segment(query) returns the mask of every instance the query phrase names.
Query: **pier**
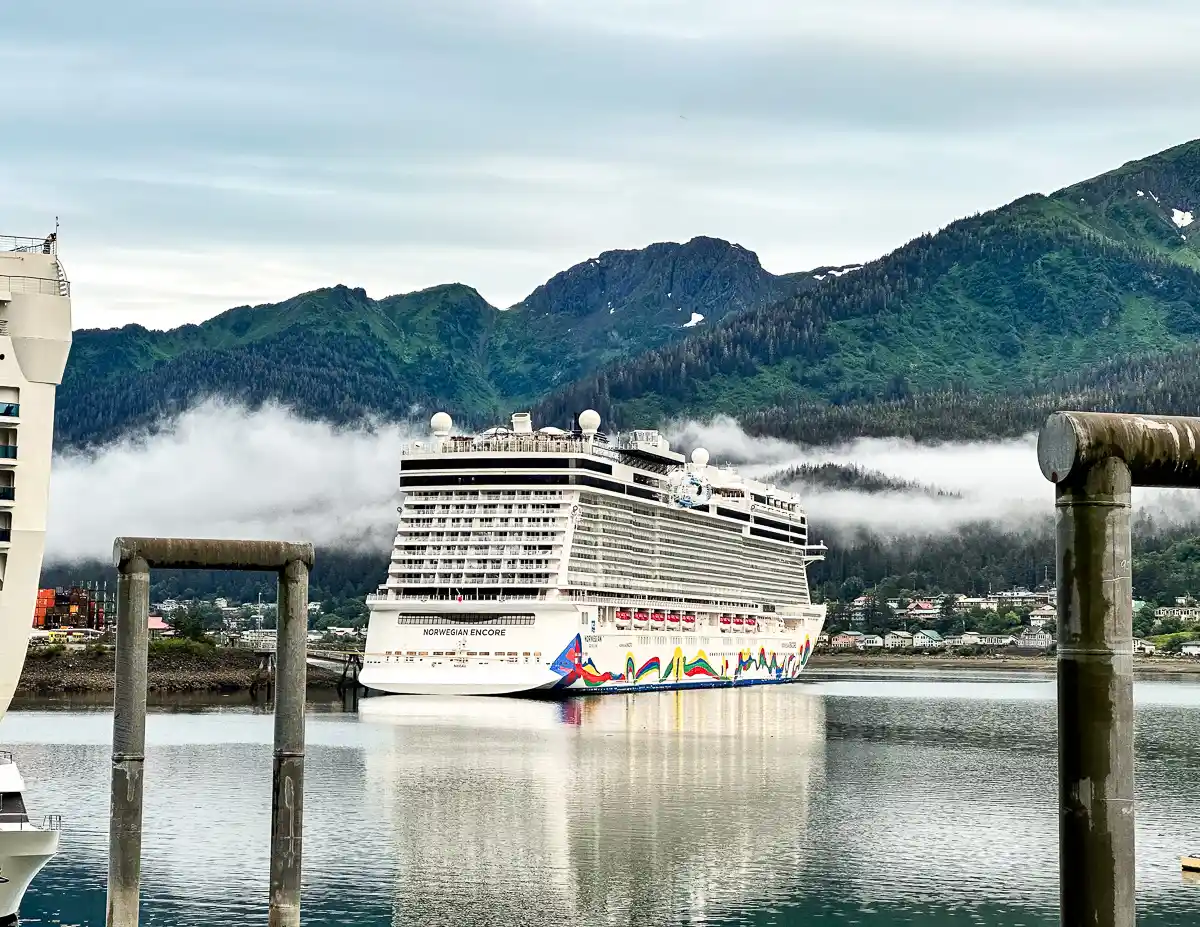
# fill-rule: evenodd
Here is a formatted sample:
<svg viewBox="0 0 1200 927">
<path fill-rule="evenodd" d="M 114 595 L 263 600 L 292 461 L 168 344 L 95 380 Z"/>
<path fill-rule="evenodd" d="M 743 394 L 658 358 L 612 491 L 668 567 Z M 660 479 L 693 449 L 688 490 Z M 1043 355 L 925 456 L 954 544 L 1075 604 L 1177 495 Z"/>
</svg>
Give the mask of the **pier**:
<svg viewBox="0 0 1200 927">
<path fill-rule="evenodd" d="M 150 572 L 151 568 L 270 571 L 278 574 L 278 648 L 272 659 L 277 665 L 276 679 L 270 875 L 269 927 L 299 927 L 303 820 L 304 736 L 308 579 L 314 560 L 313 545 L 278 542 L 151 538 L 118 538 L 114 545 L 114 563 L 118 570 L 117 629 L 109 860 L 106 927 L 137 927 L 139 919 L 146 711 Z"/>
</svg>

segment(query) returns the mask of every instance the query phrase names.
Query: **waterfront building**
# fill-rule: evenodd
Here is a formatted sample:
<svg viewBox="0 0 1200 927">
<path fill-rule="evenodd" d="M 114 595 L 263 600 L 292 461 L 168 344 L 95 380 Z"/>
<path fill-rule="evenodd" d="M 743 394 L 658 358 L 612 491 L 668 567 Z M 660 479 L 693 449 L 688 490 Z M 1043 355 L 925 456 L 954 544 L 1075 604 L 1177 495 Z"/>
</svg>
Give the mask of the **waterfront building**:
<svg viewBox="0 0 1200 927">
<path fill-rule="evenodd" d="M 1030 627 L 1024 629 L 1017 640 L 1017 644 L 1022 647 L 1027 648 L 1045 649 L 1054 644 L 1054 637 L 1040 627 Z"/>
<path fill-rule="evenodd" d="M 834 635 L 831 640 L 831 647 L 834 649 L 855 649 L 859 647 L 859 642 L 863 636 L 862 632 L 854 630 L 847 630 Z"/>
<path fill-rule="evenodd" d="M 937 649 L 945 646 L 945 642 L 938 631 L 930 629 L 922 629 L 914 633 L 912 646 L 917 649 Z"/>
<path fill-rule="evenodd" d="M 1160 607 L 1154 610 L 1154 616 L 1158 619 L 1170 618 L 1179 620 L 1186 624 L 1192 624 L 1200 622 L 1200 606 L 1190 605 L 1180 605 Z"/>
<path fill-rule="evenodd" d="M 884 638 L 877 634 L 864 634 L 859 640 L 858 649 L 880 649 L 884 647 Z"/>
<path fill-rule="evenodd" d="M 906 649 L 913 647 L 913 635 L 907 631 L 899 630 L 892 630 L 884 638 L 884 647 L 888 649 Z"/>
<path fill-rule="evenodd" d="M 1182 645 L 1181 652 L 1184 656 L 1193 657 L 1200 657 L 1200 642 L 1190 642 Z"/>
<path fill-rule="evenodd" d="M 1045 605 L 1032 610 L 1029 615 L 1030 626 L 1036 628 L 1040 628 L 1050 625 L 1052 626 L 1057 624 L 1057 610 L 1055 606 Z"/>
<path fill-rule="evenodd" d="M 1156 653 L 1157 649 L 1156 645 L 1147 640 L 1135 638 L 1133 641 L 1133 651 L 1135 654 L 1148 655 L 1152 655 Z"/>
</svg>

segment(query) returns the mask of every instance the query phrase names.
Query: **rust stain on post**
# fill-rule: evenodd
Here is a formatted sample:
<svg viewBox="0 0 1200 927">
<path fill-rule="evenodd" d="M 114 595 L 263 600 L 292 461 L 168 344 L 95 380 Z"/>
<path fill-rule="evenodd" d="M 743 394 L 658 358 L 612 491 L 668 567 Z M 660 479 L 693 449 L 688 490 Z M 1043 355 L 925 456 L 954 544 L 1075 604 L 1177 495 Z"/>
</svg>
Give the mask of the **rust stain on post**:
<svg viewBox="0 0 1200 927">
<path fill-rule="evenodd" d="M 153 568 L 272 571 L 281 572 L 292 562 L 298 561 L 311 570 L 316 559 L 312 544 L 274 541 L 129 537 L 119 537 L 114 543 L 114 565 L 118 567 L 134 557 L 141 557 Z"/>
<path fill-rule="evenodd" d="M 1047 479 L 1057 484 L 1084 477 L 1089 468 L 1107 458 L 1118 458 L 1129 468 L 1133 486 L 1200 488 L 1200 418 L 1103 413 L 1057 412 L 1049 417 L 1040 434 L 1038 444 L 1039 465 Z"/>
</svg>

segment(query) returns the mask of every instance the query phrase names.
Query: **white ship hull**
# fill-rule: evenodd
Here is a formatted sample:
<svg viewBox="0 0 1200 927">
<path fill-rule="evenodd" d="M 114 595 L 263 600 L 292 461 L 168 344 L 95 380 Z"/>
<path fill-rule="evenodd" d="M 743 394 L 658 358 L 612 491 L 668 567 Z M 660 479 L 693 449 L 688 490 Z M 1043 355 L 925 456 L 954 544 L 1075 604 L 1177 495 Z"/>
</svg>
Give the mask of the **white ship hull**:
<svg viewBox="0 0 1200 927">
<path fill-rule="evenodd" d="M 521 610 L 533 619 L 531 624 L 459 623 L 450 617 L 454 610 L 443 610 L 439 623 L 404 623 L 405 613 L 383 603 L 373 605 L 361 683 L 372 689 L 395 694 L 432 695 L 500 695 L 533 694 L 548 696 L 686 688 L 785 683 L 797 680 L 807 663 L 824 621 L 824 608 L 810 605 L 807 616 L 795 620 L 795 630 L 784 634 L 721 632 L 718 627 L 688 632 L 666 629 L 595 629 L 588 609 L 569 605 L 525 607 L 509 602 L 509 611 Z"/>
<path fill-rule="evenodd" d="M 59 831 L 53 830 L 43 830 L 26 824 L 19 829 L 6 829 L 0 825 L 0 925 L 6 924 L 16 915 L 25 892 L 34 878 L 58 850 Z"/>
</svg>

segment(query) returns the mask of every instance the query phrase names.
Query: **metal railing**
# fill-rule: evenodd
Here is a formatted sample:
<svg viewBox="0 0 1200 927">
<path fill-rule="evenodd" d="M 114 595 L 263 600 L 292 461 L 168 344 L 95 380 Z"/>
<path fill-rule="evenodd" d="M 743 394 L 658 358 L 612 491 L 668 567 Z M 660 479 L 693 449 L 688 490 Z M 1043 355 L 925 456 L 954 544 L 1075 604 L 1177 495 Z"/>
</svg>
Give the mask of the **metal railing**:
<svg viewBox="0 0 1200 927">
<path fill-rule="evenodd" d="M 20 236 L 0 235 L 0 251 L 11 252 L 38 253 L 57 254 L 57 243 L 56 238 L 48 237 L 40 238 Z"/>
<path fill-rule="evenodd" d="M 0 290 L 6 290 L 12 294 L 33 295 L 70 296 L 70 285 L 64 280 L 25 276 L 0 275 Z"/>
</svg>

